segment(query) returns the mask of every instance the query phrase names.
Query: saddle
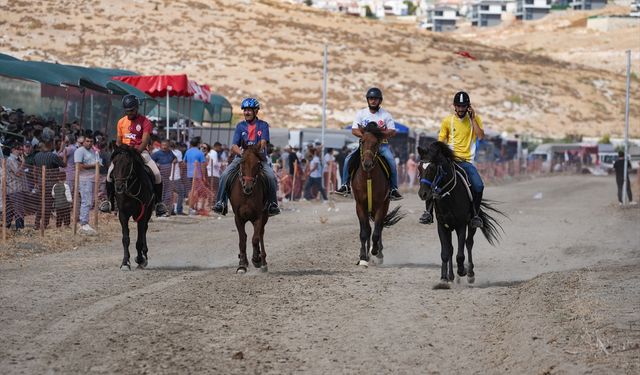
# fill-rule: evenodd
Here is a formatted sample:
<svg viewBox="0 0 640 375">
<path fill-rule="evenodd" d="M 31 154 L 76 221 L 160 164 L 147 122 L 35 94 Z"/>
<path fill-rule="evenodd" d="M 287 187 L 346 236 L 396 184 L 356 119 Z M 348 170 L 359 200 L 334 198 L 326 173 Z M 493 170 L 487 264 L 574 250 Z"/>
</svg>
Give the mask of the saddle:
<svg viewBox="0 0 640 375">
<path fill-rule="evenodd" d="M 357 170 L 361 164 L 361 157 L 360 146 L 351 158 L 347 167 L 349 172 L 352 179 Z M 376 161 L 382 168 L 388 180 L 391 177 L 390 172 L 391 170 L 385 158 L 380 155 L 376 155 Z"/>
</svg>

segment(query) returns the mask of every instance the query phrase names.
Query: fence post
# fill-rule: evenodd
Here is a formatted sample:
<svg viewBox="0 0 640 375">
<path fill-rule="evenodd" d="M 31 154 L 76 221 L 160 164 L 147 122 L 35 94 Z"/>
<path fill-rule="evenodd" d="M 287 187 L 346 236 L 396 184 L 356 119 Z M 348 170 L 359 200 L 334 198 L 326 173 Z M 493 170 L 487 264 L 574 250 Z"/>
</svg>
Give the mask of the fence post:
<svg viewBox="0 0 640 375">
<path fill-rule="evenodd" d="M 99 168 L 100 166 L 98 162 L 97 163 L 98 153 L 96 152 L 95 174 L 94 183 L 93 199 L 94 215 L 94 228 L 97 232 L 98 226 L 98 216 L 99 218 L 98 211 L 98 197 L 100 182 Z"/>
<path fill-rule="evenodd" d="M 46 186 L 46 168 L 43 164 L 41 171 L 41 211 L 40 220 L 41 220 L 39 224 L 40 228 L 40 233 L 43 238 L 44 236 L 44 231 L 45 221 L 46 223 L 45 217 L 46 213 L 45 212 L 46 206 L 45 202 Z"/>
<path fill-rule="evenodd" d="M 3 210 L 2 217 L 2 233 L 3 243 L 7 242 L 6 241 L 6 234 L 7 226 L 6 228 L 7 218 L 7 198 L 6 200 L 7 192 L 7 182 L 6 184 L 7 179 L 6 158 L 2 158 L 2 174 L 1 178 L 2 198 L 2 206 Z"/>
<path fill-rule="evenodd" d="M 73 201 L 72 218 L 73 234 L 76 235 L 77 233 L 78 204 L 79 184 L 79 173 L 80 169 L 78 165 L 80 163 L 76 163 L 74 178 Z"/>
<path fill-rule="evenodd" d="M 294 170 L 292 184 L 291 195 L 291 199 L 289 199 L 293 202 L 294 201 L 295 193 L 295 184 L 298 171 L 298 164 L 296 161 L 294 164 Z"/>
</svg>

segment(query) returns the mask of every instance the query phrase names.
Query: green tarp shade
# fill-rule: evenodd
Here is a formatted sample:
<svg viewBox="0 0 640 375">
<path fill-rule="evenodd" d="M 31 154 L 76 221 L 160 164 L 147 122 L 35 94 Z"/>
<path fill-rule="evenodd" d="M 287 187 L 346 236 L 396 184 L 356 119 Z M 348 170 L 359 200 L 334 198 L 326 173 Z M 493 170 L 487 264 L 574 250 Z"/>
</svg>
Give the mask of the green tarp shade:
<svg viewBox="0 0 640 375">
<path fill-rule="evenodd" d="M 139 75 L 139 73 L 127 70 L 119 69 L 104 68 L 96 67 L 97 68 L 92 68 L 92 69 L 104 74 L 108 75 L 109 77 L 120 76 L 132 76 Z"/>
<path fill-rule="evenodd" d="M 172 113 L 171 117 L 176 119 L 176 110 L 181 115 L 189 118 L 195 122 L 200 123 L 230 123 L 232 119 L 232 108 L 228 100 L 222 96 L 218 95 L 211 95 L 209 103 L 194 99 L 189 99 L 174 97 L 169 97 L 170 107 Z M 161 118 L 166 118 L 166 100 L 157 97 L 157 103 L 153 103 L 151 107 L 147 106 L 149 116 Z"/>
<path fill-rule="evenodd" d="M 12 56 L 0 53 L 0 60 L 18 61 L 20 60 Z"/>
<path fill-rule="evenodd" d="M 25 79 L 56 86 L 67 85 L 83 87 L 98 91 L 105 92 L 111 91 L 113 94 L 120 95 L 132 94 L 137 96 L 142 99 L 151 99 L 145 93 L 130 85 L 119 81 L 112 80 L 110 75 L 98 71 L 94 69 L 82 67 L 41 62 L 13 60 L 4 60 L 0 59 L 0 75 L 15 78 Z"/>
<path fill-rule="evenodd" d="M 230 123 L 232 120 L 232 107 L 229 101 L 224 97 L 213 93 L 210 97 L 210 102 L 205 104 L 212 118 L 209 120 L 205 118 L 206 122 L 219 123 Z"/>
</svg>

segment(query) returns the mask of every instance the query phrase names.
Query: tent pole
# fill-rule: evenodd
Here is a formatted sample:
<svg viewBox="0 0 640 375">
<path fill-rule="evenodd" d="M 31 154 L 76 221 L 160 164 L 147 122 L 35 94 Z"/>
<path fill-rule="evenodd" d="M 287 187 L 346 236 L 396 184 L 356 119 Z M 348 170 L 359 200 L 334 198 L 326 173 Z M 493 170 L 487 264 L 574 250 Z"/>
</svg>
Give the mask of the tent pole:
<svg viewBox="0 0 640 375">
<path fill-rule="evenodd" d="M 108 109 L 106 119 L 105 129 L 105 133 L 106 139 L 109 139 L 110 118 L 110 117 L 112 109 L 112 99 L 113 98 L 109 97 L 108 104 Z"/>
<path fill-rule="evenodd" d="M 190 96 L 188 102 L 190 103 L 188 104 L 187 119 L 186 128 L 189 129 L 189 127 L 191 120 L 191 107 L 192 99 Z M 187 131 L 189 131 L 188 129 Z M 209 146 L 211 146 L 210 144 Z"/>
<path fill-rule="evenodd" d="M 169 86 L 167 87 L 166 98 L 166 139 L 169 140 L 170 126 L 169 121 L 169 92 L 171 88 L 171 86 Z"/>
<path fill-rule="evenodd" d="M 94 102 L 94 96 L 92 93 L 90 96 L 90 113 L 91 119 L 90 117 L 91 130 L 94 131 L 94 112 L 93 108 Z"/>
<path fill-rule="evenodd" d="M 67 116 L 68 106 L 69 92 L 69 88 L 65 86 L 65 99 L 63 117 L 63 121 L 62 125 L 65 126 L 63 125 L 67 122 L 68 114 Z"/>
<path fill-rule="evenodd" d="M 80 120 L 80 125 L 84 130 L 84 126 L 83 122 L 84 118 L 83 119 L 84 114 L 84 110 L 85 96 L 86 90 L 83 88 L 81 88 L 82 95 L 81 100 Z"/>
</svg>

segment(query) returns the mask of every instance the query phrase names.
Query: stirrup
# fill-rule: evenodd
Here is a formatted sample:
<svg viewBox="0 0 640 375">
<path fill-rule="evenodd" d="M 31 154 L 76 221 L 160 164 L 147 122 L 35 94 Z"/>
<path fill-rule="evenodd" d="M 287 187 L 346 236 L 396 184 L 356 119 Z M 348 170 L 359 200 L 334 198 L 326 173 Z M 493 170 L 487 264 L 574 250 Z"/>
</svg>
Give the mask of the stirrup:
<svg viewBox="0 0 640 375">
<path fill-rule="evenodd" d="M 278 203 L 271 203 L 269 206 L 268 211 L 268 215 L 269 217 L 277 215 L 281 213 L 280 209 L 277 204 Z"/>
<path fill-rule="evenodd" d="M 335 189 L 335 193 L 341 194 L 345 196 L 351 194 L 351 190 L 349 186 L 350 185 L 344 184 L 336 190 Z"/>
<path fill-rule="evenodd" d="M 165 204 L 161 202 L 160 202 L 155 205 L 156 216 L 159 217 L 165 217 L 169 216 L 168 211 L 168 210 Z"/>
<path fill-rule="evenodd" d="M 419 223 L 424 224 L 432 224 L 433 222 L 433 215 L 429 211 L 425 211 L 419 219 Z"/>
<path fill-rule="evenodd" d="M 110 213 L 112 208 L 111 206 L 111 202 L 108 200 L 102 201 L 99 207 L 99 210 L 104 213 Z"/>
<path fill-rule="evenodd" d="M 226 213 L 225 205 L 221 202 L 215 202 L 217 203 L 213 206 L 212 210 L 216 213 L 224 216 Z"/>
<path fill-rule="evenodd" d="M 402 195 L 401 195 L 397 189 L 394 189 L 389 192 L 390 200 L 392 200 L 394 201 L 403 199 Z"/>
</svg>

